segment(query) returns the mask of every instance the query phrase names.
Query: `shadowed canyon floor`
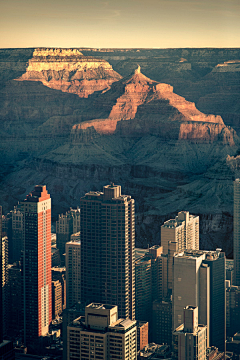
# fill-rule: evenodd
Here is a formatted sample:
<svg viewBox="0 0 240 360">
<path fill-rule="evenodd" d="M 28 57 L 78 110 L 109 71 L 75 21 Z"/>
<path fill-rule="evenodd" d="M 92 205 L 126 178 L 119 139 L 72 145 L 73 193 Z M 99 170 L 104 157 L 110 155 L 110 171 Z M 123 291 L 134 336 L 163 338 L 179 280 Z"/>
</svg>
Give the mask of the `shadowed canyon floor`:
<svg viewBox="0 0 240 360">
<path fill-rule="evenodd" d="M 46 183 L 53 200 L 53 216 L 71 206 L 78 206 L 80 197 L 88 190 L 97 190 L 110 181 L 121 184 L 124 192 L 132 195 L 136 200 L 136 239 L 138 247 L 160 242 L 160 227 L 164 220 L 176 215 L 176 211 L 187 210 L 201 217 L 201 246 L 207 249 L 223 248 L 230 257 L 232 253 L 232 179 L 238 172 L 238 139 L 240 111 L 239 104 L 239 49 L 228 49 L 110 50 L 100 51 L 96 49 L 14 49 L 0 51 L 0 73 L 1 77 L 0 94 L 1 179 L 0 200 L 5 213 L 27 194 L 36 183 Z"/>
</svg>

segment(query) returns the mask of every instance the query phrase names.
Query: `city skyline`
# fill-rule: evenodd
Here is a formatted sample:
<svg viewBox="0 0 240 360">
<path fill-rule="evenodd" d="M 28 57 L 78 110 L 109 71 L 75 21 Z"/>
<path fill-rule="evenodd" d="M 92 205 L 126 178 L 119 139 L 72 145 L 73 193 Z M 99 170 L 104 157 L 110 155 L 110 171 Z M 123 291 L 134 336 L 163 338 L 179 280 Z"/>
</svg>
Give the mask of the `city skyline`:
<svg viewBox="0 0 240 360">
<path fill-rule="evenodd" d="M 27 0 L 20 2 L 12 0 L 1 4 L 1 12 L 0 19 L 2 36 L 0 43 L 0 48 L 51 47 L 64 47 L 131 48 L 181 48 L 188 47 L 192 48 L 205 47 L 239 47 L 240 19 L 240 3 L 234 0 L 213 0 L 209 1 L 175 0 L 145 0 L 101 1 L 91 0 L 87 2 L 72 0 L 67 3 L 61 0 L 57 4 L 52 0 L 31 1 Z"/>
</svg>

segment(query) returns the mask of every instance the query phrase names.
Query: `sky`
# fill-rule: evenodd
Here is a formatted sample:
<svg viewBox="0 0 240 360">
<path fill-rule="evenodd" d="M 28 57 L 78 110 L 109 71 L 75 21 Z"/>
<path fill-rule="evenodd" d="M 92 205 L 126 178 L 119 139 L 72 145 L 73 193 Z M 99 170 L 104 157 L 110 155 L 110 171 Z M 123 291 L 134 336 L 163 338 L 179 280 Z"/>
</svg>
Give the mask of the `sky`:
<svg viewBox="0 0 240 360">
<path fill-rule="evenodd" d="M 70 48 L 74 47 L 115 48 L 157 48 L 240 47 L 240 0 L 102 0 L 0 0 L 0 48 L 52 47 Z"/>
</svg>

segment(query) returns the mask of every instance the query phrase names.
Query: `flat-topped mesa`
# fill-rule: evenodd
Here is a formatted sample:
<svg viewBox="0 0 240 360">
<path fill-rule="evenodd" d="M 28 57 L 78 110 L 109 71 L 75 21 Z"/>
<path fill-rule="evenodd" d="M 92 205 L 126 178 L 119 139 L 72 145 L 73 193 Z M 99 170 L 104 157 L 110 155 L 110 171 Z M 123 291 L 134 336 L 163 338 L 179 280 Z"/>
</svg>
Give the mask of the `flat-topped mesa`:
<svg viewBox="0 0 240 360">
<path fill-rule="evenodd" d="M 215 141 L 225 144 L 234 145 L 234 138 L 237 138 L 233 129 L 226 127 L 221 117 L 213 115 L 207 115 L 196 109 L 195 104 L 178 95 L 173 92 L 173 87 L 167 84 L 162 84 L 148 78 L 140 72 L 140 66 L 135 71 L 133 75 L 114 84 L 114 93 L 120 92 L 112 108 L 107 119 L 96 119 L 78 124 L 73 127 L 74 137 L 75 139 L 84 137 L 83 131 L 89 127 L 93 127 L 97 133 L 102 134 L 110 135 L 114 133 L 123 136 L 133 136 L 155 135 L 164 139 L 187 140 L 193 142 L 204 143 L 211 143 Z M 76 137 L 77 132 L 82 134 Z"/>
<path fill-rule="evenodd" d="M 35 61 L 40 60 L 43 58 L 52 59 L 57 59 L 61 60 L 62 58 L 71 57 L 80 58 L 85 56 L 77 49 L 67 49 L 55 48 L 57 49 L 49 48 L 38 48 L 34 50 L 33 54 L 33 58 Z"/>
<path fill-rule="evenodd" d="M 15 80 L 22 81 L 26 80 L 35 81 L 41 81 L 46 86 L 54 89 L 76 94 L 80 97 L 87 97 L 96 91 L 108 90 L 113 82 L 120 80 L 123 77 L 114 71 L 112 67 L 106 60 L 89 57 L 84 56 L 78 49 L 36 49 L 33 53 L 33 57 L 28 62 L 28 66 L 25 73 L 21 77 Z"/>
<path fill-rule="evenodd" d="M 231 72 L 240 72 L 240 60 L 229 60 L 217 65 L 213 68 L 212 73 L 216 73 Z"/>
</svg>

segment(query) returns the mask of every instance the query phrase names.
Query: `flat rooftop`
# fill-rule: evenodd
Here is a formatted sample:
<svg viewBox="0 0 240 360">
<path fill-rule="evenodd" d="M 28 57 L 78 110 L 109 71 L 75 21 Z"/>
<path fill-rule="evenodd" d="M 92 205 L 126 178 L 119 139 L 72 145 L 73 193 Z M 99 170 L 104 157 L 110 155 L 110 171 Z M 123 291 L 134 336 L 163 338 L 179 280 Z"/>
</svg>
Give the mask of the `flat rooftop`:
<svg viewBox="0 0 240 360">
<path fill-rule="evenodd" d="M 115 308 L 115 305 L 104 304 L 98 303 L 92 303 L 86 306 L 87 308 L 100 309 L 111 309 Z"/>
</svg>

